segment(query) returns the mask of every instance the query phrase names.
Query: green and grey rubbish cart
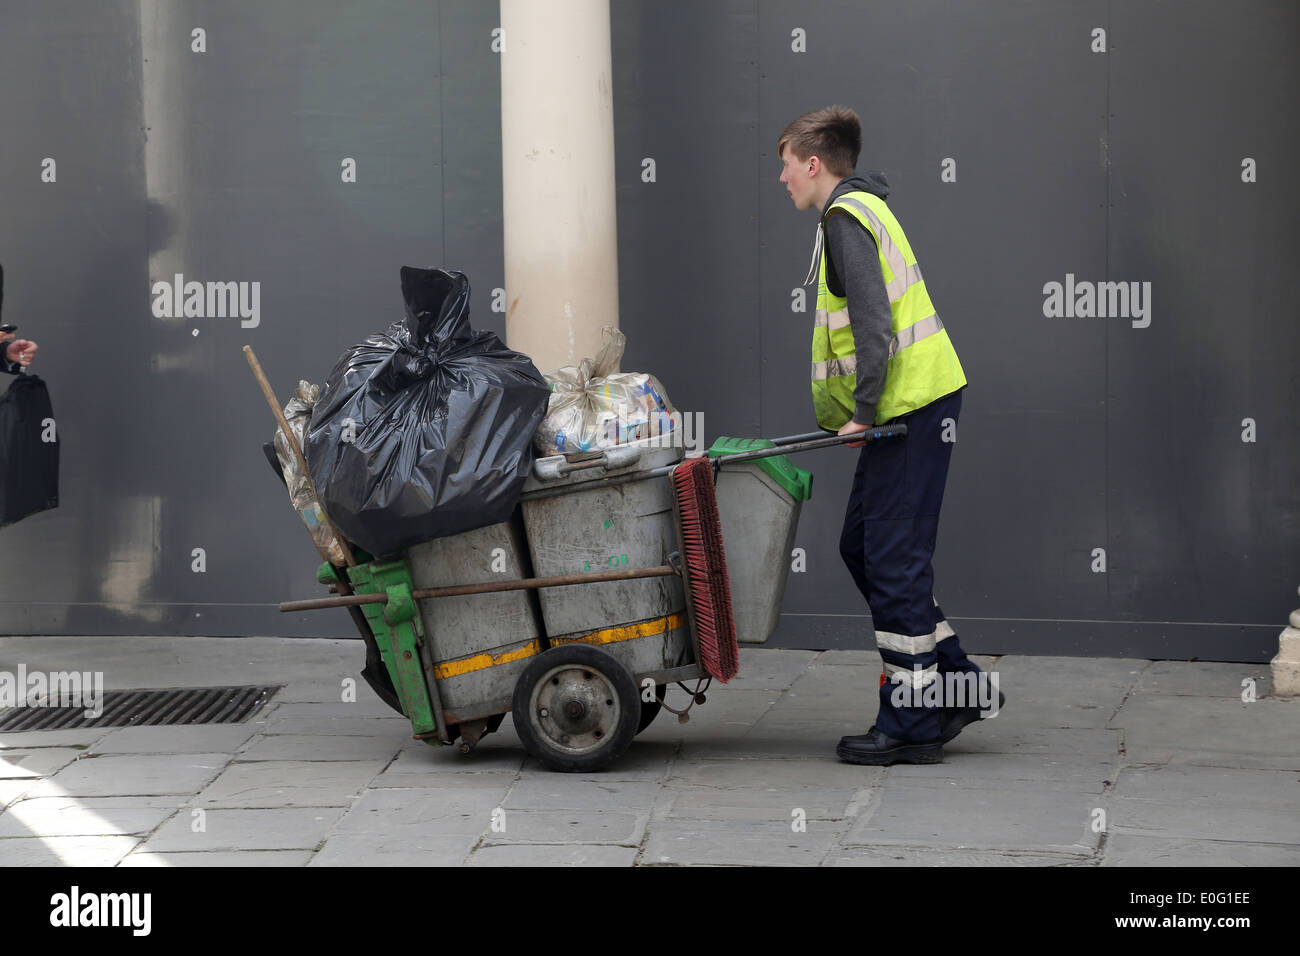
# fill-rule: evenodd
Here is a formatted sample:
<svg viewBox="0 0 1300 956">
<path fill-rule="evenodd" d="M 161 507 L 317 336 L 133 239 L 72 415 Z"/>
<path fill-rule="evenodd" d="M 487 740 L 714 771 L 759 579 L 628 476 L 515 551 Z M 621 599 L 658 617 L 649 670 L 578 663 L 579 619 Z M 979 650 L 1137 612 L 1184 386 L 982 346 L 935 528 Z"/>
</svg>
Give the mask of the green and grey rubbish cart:
<svg viewBox="0 0 1300 956">
<path fill-rule="evenodd" d="M 686 457 L 683 448 L 656 437 L 594 453 L 536 459 L 510 521 L 423 542 L 388 560 L 350 552 L 347 567 L 323 562 L 316 577 L 337 593 L 333 597 L 282 603 L 282 612 L 346 606 L 372 655 L 363 674 L 381 697 L 411 721 L 413 735 L 432 744 L 455 745 L 466 755 L 510 713 L 524 747 L 545 766 L 558 771 L 597 771 L 615 761 L 663 709 L 685 722 L 715 677 L 724 683 L 737 673 L 736 642 L 764 643 L 776 627 L 800 506 L 811 492 L 811 477 L 784 456 L 855 440 L 875 440 L 905 433 L 905 426 L 884 426 L 853 437 L 813 433 L 772 440 L 718 439 L 705 457 Z M 671 683 L 687 692 L 679 709 L 665 699 Z M 263 390 L 287 433 L 268 384 Z"/>
</svg>

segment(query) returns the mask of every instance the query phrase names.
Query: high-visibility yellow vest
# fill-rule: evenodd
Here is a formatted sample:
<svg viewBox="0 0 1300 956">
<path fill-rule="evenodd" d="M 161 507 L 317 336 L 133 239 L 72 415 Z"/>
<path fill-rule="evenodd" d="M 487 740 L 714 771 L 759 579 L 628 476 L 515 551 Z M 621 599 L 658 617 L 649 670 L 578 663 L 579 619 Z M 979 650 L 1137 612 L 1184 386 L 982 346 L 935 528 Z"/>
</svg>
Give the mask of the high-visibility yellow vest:
<svg viewBox="0 0 1300 956">
<path fill-rule="evenodd" d="M 852 214 L 874 237 L 891 308 L 892 334 L 885 382 L 873 424 L 883 424 L 898 416 L 924 406 L 968 384 L 951 341 L 931 301 L 915 257 L 899 223 L 882 199 L 866 191 L 853 191 L 836 198 L 826 216 Z M 823 242 L 821 249 L 816 317 L 812 342 L 812 393 L 818 425 L 835 431 L 852 419 L 855 410 L 856 354 L 846 298 L 831 294 L 827 284 L 827 253 Z"/>
</svg>

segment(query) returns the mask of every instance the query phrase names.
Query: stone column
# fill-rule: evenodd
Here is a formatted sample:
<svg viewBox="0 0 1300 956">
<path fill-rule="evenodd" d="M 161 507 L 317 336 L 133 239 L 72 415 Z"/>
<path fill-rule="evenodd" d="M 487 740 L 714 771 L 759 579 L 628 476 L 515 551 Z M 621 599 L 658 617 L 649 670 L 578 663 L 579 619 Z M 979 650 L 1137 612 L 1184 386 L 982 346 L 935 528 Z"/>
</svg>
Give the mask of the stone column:
<svg viewBox="0 0 1300 956">
<path fill-rule="evenodd" d="M 530 356 L 544 373 L 597 354 L 603 325 L 618 326 L 617 257 L 609 0 L 501 0 L 502 137 L 506 322 L 508 345 Z"/>
</svg>

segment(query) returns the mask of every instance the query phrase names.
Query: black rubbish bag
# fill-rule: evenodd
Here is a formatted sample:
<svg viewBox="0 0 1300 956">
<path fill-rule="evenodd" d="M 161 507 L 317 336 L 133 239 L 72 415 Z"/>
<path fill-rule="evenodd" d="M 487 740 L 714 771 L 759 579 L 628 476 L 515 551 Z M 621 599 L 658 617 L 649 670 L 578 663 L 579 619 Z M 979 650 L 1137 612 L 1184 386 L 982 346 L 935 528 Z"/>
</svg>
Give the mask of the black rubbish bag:
<svg viewBox="0 0 1300 956">
<path fill-rule="evenodd" d="M 38 375 L 18 373 L 0 401 L 0 526 L 11 524 L 35 513 L 57 507 L 59 451 L 51 403 L 46 385 Z"/>
<path fill-rule="evenodd" d="M 534 456 L 530 444 L 548 406 L 549 386 L 528 357 L 508 349 L 494 333 L 469 327 L 469 282 L 463 273 L 402 267 L 400 276 L 407 317 L 345 352 L 335 366 L 313 411 L 304 454 L 323 509 L 345 537 L 377 556 L 389 556 L 419 542 L 466 531 L 507 520 L 515 505 Z"/>
</svg>

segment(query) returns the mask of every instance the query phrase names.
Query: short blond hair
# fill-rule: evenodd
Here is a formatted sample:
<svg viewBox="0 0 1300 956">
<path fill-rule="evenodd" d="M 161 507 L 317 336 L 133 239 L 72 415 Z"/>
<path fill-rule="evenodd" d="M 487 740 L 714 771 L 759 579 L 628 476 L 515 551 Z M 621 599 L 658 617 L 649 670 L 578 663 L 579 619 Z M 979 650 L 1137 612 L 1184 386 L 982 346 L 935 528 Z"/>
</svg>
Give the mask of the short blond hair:
<svg viewBox="0 0 1300 956">
<path fill-rule="evenodd" d="M 778 139 L 777 152 L 780 157 L 787 143 L 797 158 L 805 160 L 816 154 L 830 173 L 844 177 L 854 172 L 861 147 L 861 128 L 858 116 L 852 109 L 833 105 L 803 114 L 788 125 Z"/>
</svg>

